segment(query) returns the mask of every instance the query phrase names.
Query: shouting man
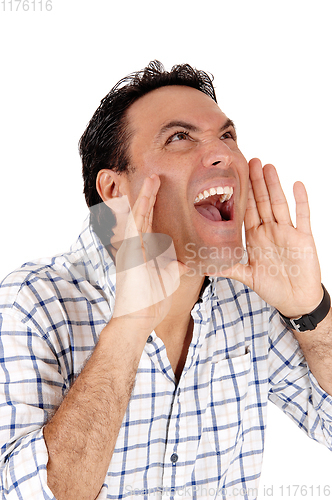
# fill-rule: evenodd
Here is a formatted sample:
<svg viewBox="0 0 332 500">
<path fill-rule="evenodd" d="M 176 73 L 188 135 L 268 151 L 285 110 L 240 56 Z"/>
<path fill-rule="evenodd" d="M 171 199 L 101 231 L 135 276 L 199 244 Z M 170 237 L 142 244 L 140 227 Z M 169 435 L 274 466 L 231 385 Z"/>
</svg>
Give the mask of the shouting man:
<svg viewBox="0 0 332 500">
<path fill-rule="evenodd" d="M 233 122 L 219 109 L 210 76 L 187 65 L 174 66 L 169 73 L 156 60 L 143 70 L 120 81 L 101 102 L 80 141 L 85 195 L 91 213 L 78 240 L 69 253 L 27 264 L 3 280 L 1 291 L 1 497 L 7 500 L 28 499 L 86 500 L 132 498 L 233 498 L 256 499 L 262 462 L 268 399 L 272 400 L 310 436 L 332 448 L 332 322 L 330 297 L 321 283 L 320 269 L 310 226 L 308 199 L 302 182 L 295 183 L 296 227 L 292 224 L 288 207 L 275 168 L 254 158 L 248 163 L 239 149 Z M 246 235 L 246 251 L 242 241 L 243 221 Z"/>
</svg>

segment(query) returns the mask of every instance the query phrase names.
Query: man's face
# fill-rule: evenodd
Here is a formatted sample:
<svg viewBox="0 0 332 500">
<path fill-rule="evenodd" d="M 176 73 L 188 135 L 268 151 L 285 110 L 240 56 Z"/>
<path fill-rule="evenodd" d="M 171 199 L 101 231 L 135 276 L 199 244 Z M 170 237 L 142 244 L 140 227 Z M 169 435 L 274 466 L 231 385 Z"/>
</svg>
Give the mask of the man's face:
<svg viewBox="0 0 332 500">
<path fill-rule="evenodd" d="M 197 274 L 214 274 L 223 266 L 230 267 L 242 258 L 242 227 L 248 196 L 248 164 L 237 145 L 234 129 L 231 122 L 212 99 L 198 90 L 184 86 L 168 86 L 152 91 L 135 102 L 129 109 L 127 115 L 129 127 L 132 134 L 129 151 L 130 157 L 130 165 L 135 168 L 135 172 L 122 178 L 131 207 L 136 200 L 144 179 L 154 173 L 160 177 L 161 183 L 154 208 L 153 225 L 153 232 L 168 234 L 173 240 L 178 260 L 185 263 Z"/>
</svg>

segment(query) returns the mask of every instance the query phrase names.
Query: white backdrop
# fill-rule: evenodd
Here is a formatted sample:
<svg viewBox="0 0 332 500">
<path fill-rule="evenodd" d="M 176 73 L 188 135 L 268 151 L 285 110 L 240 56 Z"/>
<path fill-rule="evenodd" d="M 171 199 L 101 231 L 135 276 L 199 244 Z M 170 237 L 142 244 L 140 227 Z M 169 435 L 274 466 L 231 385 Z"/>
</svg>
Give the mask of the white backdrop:
<svg viewBox="0 0 332 500">
<path fill-rule="evenodd" d="M 330 0 L 312 2 L 293 0 L 238 1 L 220 0 L 197 2 L 127 0 L 121 3 L 110 0 L 49 0 L 47 12 L 45 0 L 26 0 L 29 10 L 23 11 L 23 3 L 5 0 L 0 3 L 1 78 L 0 82 L 1 174 L 0 190 L 1 244 L 0 274 L 1 278 L 27 260 L 67 250 L 78 234 L 87 210 L 82 193 L 81 169 L 77 143 L 100 100 L 120 78 L 143 67 L 152 59 L 160 59 L 169 70 L 173 64 L 186 62 L 214 74 L 219 106 L 236 122 L 240 146 L 247 159 L 257 155 L 266 163 L 275 163 L 293 211 L 292 186 L 296 180 L 304 180 L 311 202 L 313 228 L 320 257 L 324 283 L 332 293 L 332 274 L 329 267 L 331 176 L 332 97 Z M 327 497 L 325 485 L 331 486 L 332 455 L 327 449 L 310 440 L 271 403 L 264 467 L 259 498 L 298 498 L 304 495 L 307 487 L 307 498 Z M 302 485 L 302 492 L 296 491 L 294 485 Z"/>
</svg>

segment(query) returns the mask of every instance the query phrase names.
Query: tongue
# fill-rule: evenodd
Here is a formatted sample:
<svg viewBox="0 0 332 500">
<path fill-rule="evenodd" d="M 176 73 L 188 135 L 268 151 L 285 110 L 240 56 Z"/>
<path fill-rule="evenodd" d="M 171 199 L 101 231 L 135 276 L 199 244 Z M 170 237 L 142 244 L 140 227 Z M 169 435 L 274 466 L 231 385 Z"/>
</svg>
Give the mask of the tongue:
<svg viewBox="0 0 332 500">
<path fill-rule="evenodd" d="M 206 205 L 200 205 L 196 207 L 196 209 L 201 215 L 210 220 L 215 221 L 222 221 L 222 218 L 219 211 L 215 206 L 208 204 Z"/>
</svg>

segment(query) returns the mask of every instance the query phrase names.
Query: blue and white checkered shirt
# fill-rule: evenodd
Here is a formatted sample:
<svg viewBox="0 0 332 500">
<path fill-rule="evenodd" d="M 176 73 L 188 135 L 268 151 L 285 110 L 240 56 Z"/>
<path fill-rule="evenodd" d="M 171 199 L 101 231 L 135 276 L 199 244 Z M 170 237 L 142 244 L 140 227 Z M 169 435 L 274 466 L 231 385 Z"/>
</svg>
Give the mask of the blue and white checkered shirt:
<svg viewBox="0 0 332 500">
<path fill-rule="evenodd" d="M 298 345 L 291 332 L 283 326 L 276 311 L 265 303 L 252 291 L 238 282 L 219 278 L 212 281 L 192 310 L 194 331 L 183 373 L 177 385 L 163 342 L 152 332 L 142 354 L 133 391 L 118 437 L 110 466 L 98 499 L 138 498 L 143 499 L 170 499 L 256 498 L 261 470 L 268 399 L 272 400 L 310 436 L 332 448 L 332 398 L 322 390 L 308 368 Z M 47 470 L 48 455 L 43 435 L 43 426 L 59 405 L 97 343 L 99 334 L 111 318 L 115 292 L 115 270 L 113 262 L 93 231 L 87 220 L 78 241 L 67 254 L 26 264 L 3 281 L 0 291 L 0 396 L 1 498 L 7 500 L 55 499 L 47 484 Z"/>
</svg>

